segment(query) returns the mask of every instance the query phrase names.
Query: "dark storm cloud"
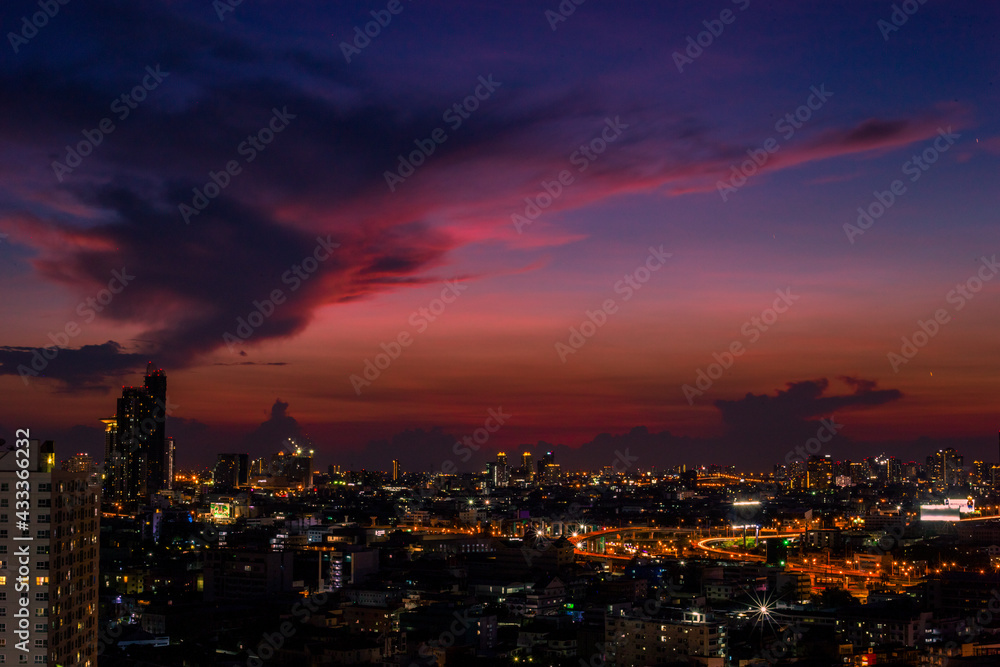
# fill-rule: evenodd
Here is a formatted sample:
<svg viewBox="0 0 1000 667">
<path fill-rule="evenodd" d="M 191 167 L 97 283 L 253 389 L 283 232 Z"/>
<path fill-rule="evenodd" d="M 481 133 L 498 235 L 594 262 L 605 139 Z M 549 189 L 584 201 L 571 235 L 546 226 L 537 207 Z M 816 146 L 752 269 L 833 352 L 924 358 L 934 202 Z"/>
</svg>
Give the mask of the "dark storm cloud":
<svg viewBox="0 0 1000 667">
<path fill-rule="evenodd" d="M 531 448 L 536 459 L 547 451 L 553 451 L 557 463 L 570 469 L 600 470 L 608 465 L 621 470 L 648 470 L 655 467 L 659 469 L 682 462 L 690 462 L 691 452 L 697 452 L 704 457 L 708 445 L 711 452 L 711 442 L 705 439 L 677 436 L 667 431 L 654 433 L 644 426 L 637 426 L 627 433 L 617 434 L 603 433 L 578 448 L 573 448 L 563 445 L 553 446 L 543 442 Z"/>
<path fill-rule="evenodd" d="M 391 470 L 391 463 L 393 459 L 399 460 L 403 471 L 424 470 L 434 472 L 442 471 L 446 461 L 451 461 L 455 468 L 446 467 L 445 471 L 478 469 L 477 465 L 479 457 L 472 461 L 467 453 L 461 457 L 454 453 L 455 444 L 459 440 L 439 427 L 434 427 L 426 431 L 420 428 L 406 430 L 387 439 L 372 440 L 366 446 L 360 456 L 368 467 L 379 470 Z"/>
<path fill-rule="evenodd" d="M 176 456 L 175 468 L 196 467 L 207 464 L 212 465 L 217 452 L 229 452 L 235 450 L 234 443 L 237 439 L 226 429 L 218 427 L 213 427 L 195 419 L 189 419 L 172 415 L 167 417 L 166 426 L 166 436 L 175 438 Z M 212 458 L 207 461 L 203 455 L 207 453 Z"/>
<path fill-rule="evenodd" d="M 771 453 L 775 460 L 780 460 L 785 450 L 802 444 L 815 435 L 822 423 L 819 419 L 836 417 L 835 422 L 842 425 L 849 423 L 849 416 L 842 414 L 842 410 L 881 406 L 901 399 L 904 395 L 897 389 L 877 389 L 874 381 L 848 377 L 841 379 L 854 390 L 851 394 L 827 395 L 830 384 L 826 378 L 787 383 L 787 390 L 778 390 L 774 396 L 748 393 L 744 398 L 736 400 L 716 400 L 714 404 L 720 411 L 723 423 L 728 428 L 723 440 L 734 450 L 752 448 L 758 451 Z M 843 442 L 843 434 L 838 434 L 838 444 Z"/>
<path fill-rule="evenodd" d="M 122 345 L 114 341 L 109 341 L 103 344 L 83 346 L 79 348 L 58 348 L 52 345 L 47 348 L 14 347 L 6 346 L 0 347 L 0 375 L 12 375 L 24 377 L 27 384 L 40 380 L 49 379 L 57 381 L 61 389 L 72 391 L 91 390 L 108 391 L 107 378 L 123 376 L 135 372 L 143 367 L 147 361 L 143 355 L 125 352 Z"/>
<path fill-rule="evenodd" d="M 359 299 L 381 290 L 431 281 L 418 274 L 438 264 L 450 244 L 421 221 L 405 218 L 388 223 L 349 219 L 331 224 L 314 219 L 277 221 L 271 209 L 291 200 L 305 213 L 354 199 L 365 187 L 386 195 L 380 172 L 392 163 L 391 154 L 440 123 L 438 106 L 408 113 L 408 122 L 400 122 L 398 106 L 385 105 L 361 89 L 352 89 L 363 101 L 349 109 L 301 91 L 293 82 L 253 74 L 236 81 L 217 76 L 219 69 L 253 67 L 263 55 L 190 20 L 177 18 L 163 8 L 99 2 L 73 35 L 83 43 L 110 27 L 130 25 L 130 31 L 112 30 L 111 45 L 162 44 L 158 52 L 146 54 L 170 73 L 158 90 L 58 186 L 108 221 L 81 229 L 76 223 L 37 219 L 32 224 L 47 226 L 55 235 L 40 241 L 41 257 L 33 261 L 40 274 L 83 294 L 99 289 L 114 268 L 127 267 L 138 277 L 100 316 L 111 320 L 148 326 L 141 337 L 157 344 L 160 363 L 181 368 L 223 344 L 223 337 L 276 289 L 283 289 L 289 300 L 254 331 L 248 345 L 301 332 L 319 305 Z M 55 63 L 23 65 L 0 76 L 0 90 L 22 91 L 11 111 L 4 138 L 46 151 L 49 160 L 63 159 L 63 145 L 80 140 L 80 128 L 92 128 L 108 113 L 108 102 L 132 84 L 132 69 L 121 62 L 101 69 L 102 76 L 61 75 Z M 296 119 L 233 180 L 233 184 L 185 226 L 177 209 L 230 159 L 242 160 L 236 146 L 267 124 L 272 108 L 284 108 Z M 293 295 L 288 271 L 314 252 L 317 235 L 315 229 L 343 248 Z M 113 361 L 90 350 L 75 350 L 74 367 L 50 376 L 71 381 L 91 373 L 98 376 L 136 367 L 132 358 Z M 303 65 L 311 74 L 338 81 L 341 65 L 323 64 L 304 52 L 290 58 L 279 50 L 277 61 L 290 70 Z M 10 348 L 4 373 L 25 358 Z M 143 38 L 147 25 L 157 25 L 155 39 Z M 461 139 L 467 147 L 477 141 L 471 130 Z M 212 48 L 179 48 L 183 45 L 215 44 Z M 483 132 L 488 141 L 498 141 L 497 132 Z"/>
<path fill-rule="evenodd" d="M 788 390 L 778 390 L 775 396 L 750 394 L 739 400 L 716 400 L 714 404 L 720 411 L 724 424 L 735 430 L 755 430 L 768 425 L 802 421 L 816 416 L 826 416 L 842 408 L 880 405 L 900 399 L 903 393 L 895 389 L 877 390 L 874 382 L 847 377 L 848 383 L 856 389 L 853 394 L 826 396 L 829 381 L 825 378 L 815 380 L 787 383 Z"/>
<path fill-rule="evenodd" d="M 242 439 L 241 451 L 246 451 L 256 455 L 262 455 L 269 456 L 283 449 L 284 443 L 289 439 L 295 439 L 308 447 L 309 441 L 298 421 L 288 411 L 289 403 L 276 399 L 271 408 L 269 417 L 250 433 L 245 435 Z"/>
<path fill-rule="evenodd" d="M 282 280 L 286 273 L 315 252 L 317 236 L 281 226 L 236 202 L 218 201 L 203 216 L 205 225 L 196 229 L 186 227 L 173 211 L 159 209 L 134 192 L 120 188 L 106 188 L 97 194 L 101 205 L 117 212 L 117 217 L 125 222 L 108 224 L 73 233 L 87 249 L 53 252 L 35 263 L 42 275 L 83 292 L 100 290 L 115 268 L 124 268 L 135 277 L 102 312 L 103 317 L 122 322 L 143 322 L 149 327 L 142 337 L 157 343 L 159 363 L 173 367 L 185 367 L 198 355 L 222 345 L 224 332 L 236 333 L 237 317 L 246 317 L 255 307 L 253 303 L 267 301 L 274 290 L 282 289 L 288 300 L 270 309 L 269 316 L 253 333 L 257 340 L 290 335 L 302 329 L 310 319 L 311 308 L 326 299 L 320 286 L 343 271 L 345 264 L 334 252 L 309 279 L 300 281 L 298 291 L 290 289 L 297 284 Z"/>
</svg>

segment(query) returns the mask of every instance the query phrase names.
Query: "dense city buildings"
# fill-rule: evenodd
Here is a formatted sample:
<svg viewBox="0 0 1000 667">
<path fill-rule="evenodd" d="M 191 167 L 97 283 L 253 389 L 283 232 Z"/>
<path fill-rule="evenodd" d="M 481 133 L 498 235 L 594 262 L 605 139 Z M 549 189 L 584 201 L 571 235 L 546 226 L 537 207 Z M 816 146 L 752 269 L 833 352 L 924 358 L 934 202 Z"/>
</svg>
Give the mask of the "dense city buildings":
<svg viewBox="0 0 1000 667">
<path fill-rule="evenodd" d="M 98 542 L 100 518 L 98 492 L 85 461 L 77 454 L 63 470 L 56 470 L 54 444 L 50 441 L 41 442 L 31 439 L 0 453 L 0 549 L 0 616 L 6 617 L 0 622 L 0 664 L 78 665 L 82 667 L 96 667 L 98 647 Z"/>
<path fill-rule="evenodd" d="M 229 454 L 219 454 L 214 473 L 214 488 L 221 490 L 234 490 L 247 487 L 249 483 L 250 463 L 248 454 L 227 453 Z"/>
<path fill-rule="evenodd" d="M 212 470 L 178 471 L 172 484 L 131 507 L 109 507 L 101 539 L 99 643 L 102 665 L 218 664 L 216 655 L 231 656 L 233 664 L 443 664 L 660 665 L 815 665 L 930 664 L 988 664 L 1000 651 L 1000 619 L 992 619 L 990 591 L 1000 587 L 1000 500 L 991 463 L 967 465 L 955 449 L 937 450 L 920 463 L 882 454 L 851 462 L 823 454 L 776 464 L 770 474 L 744 472 L 729 464 L 640 466 L 625 457 L 597 470 L 569 470 L 556 463 L 553 451 L 525 448 L 515 469 L 500 450 L 478 472 L 402 471 L 400 459 L 387 459 L 385 470 L 349 470 L 339 463 L 319 464 L 303 439 L 275 437 L 269 455 L 221 451 Z M 48 627 L 48 650 L 90 658 L 64 628 L 80 627 L 80 605 L 93 605 L 93 587 L 82 581 L 50 592 L 64 601 Z M 65 576 L 96 576 L 92 558 L 95 522 L 70 529 L 60 553 L 90 547 L 90 559 Z M 77 454 L 62 464 L 75 481 L 59 487 L 63 494 L 85 494 L 94 465 Z M 93 492 L 72 502 L 93 513 Z"/>
<path fill-rule="evenodd" d="M 70 455 L 56 471 L 53 443 L 33 441 L 28 468 L 37 509 L 25 532 L 0 529 L 0 550 L 12 558 L 32 538 L 26 564 L 37 592 L 29 601 L 29 664 L 61 659 L 63 664 L 108 665 L 214 664 L 221 653 L 239 664 L 408 664 L 412 662 L 518 664 L 692 665 L 719 667 L 805 661 L 818 665 L 943 664 L 961 657 L 970 666 L 1000 653 L 1000 620 L 993 620 L 991 591 L 1000 587 L 1000 505 L 995 462 L 966 462 L 956 448 L 939 448 L 917 463 L 882 453 L 851 462 L 824 454 L 791 455 L 764 474 L 745 472 L 730 464 L 656 466 L 619 453 L 613 463 L 594 470 L 571 470 L 557 463 L 553 449 L 524 448 L 514 469 L 500 450 L 477 472 L 403 470 L 399 457 L 386 460 L 386 470 L 351 470 L 339 463 L 319 464 L 307 438 L 274 434 L 262 452 L 219 451 L 211 470 L 172 471 L 174 447 L 165 422 L 165 374 L 149 365 L 143 388 L 124 388 L 115 417 L 104 420 L 107 458 L 102 472 L 88 454 Z M 19 480 L 13 449 L 4 458 L 1 523 L 12 524 Z M 0 654 L 24 645 L 13 623 L 0 623 Z M 4 586 L 23 581 L 12 560 L 2 561 Z M 106 493 L 98 563 L 98 493 Z M 19 618 L 0 605 L 0 616 Z"/>
</svg>

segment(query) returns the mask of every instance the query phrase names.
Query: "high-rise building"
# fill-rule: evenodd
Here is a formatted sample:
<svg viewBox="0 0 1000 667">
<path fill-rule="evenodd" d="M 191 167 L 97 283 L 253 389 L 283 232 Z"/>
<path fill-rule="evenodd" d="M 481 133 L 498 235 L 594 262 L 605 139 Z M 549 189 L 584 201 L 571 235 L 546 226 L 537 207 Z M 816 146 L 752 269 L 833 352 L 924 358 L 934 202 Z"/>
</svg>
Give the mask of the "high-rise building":
<svg viewBox="0 0 1000 667">
<path fill-rule="evenodd" d="M 833 465 L 829 456 L 823 457 L 812 455 L 807 463 L 807 480 L 806 487 L 810 489 L 819 490 L 824 490 L 834 487 Z"/>
<path fill-rule="evenodd" d="M 786 474 L 789 482 L 790 488 L 799 489 L 805 488 L 808 482 L 807 467 L 807 462 L 800 459 L 796 459 L 789 462 L 786 468 Z"/>
<path fill-rule="evenodd" d="M 554 463 L 554 455 L 550 450 L 544 454 L 536 464 L 537 468 L 537 473 L 540 478 L 544 470 L 546 465 Z"/>
<path fill-rule="evenodd" d="M 964 460 L 954 449 L 949 447 L 934 453 L 927 458 L 928 473 L 931 480 L 939 490 L 944 490 L 951 486 L 963 484 L 962 471 Z"/>
<path fill-rule="evenodd" d="M 214 485 L 216 489 L 229 490 L 234 490 L 248 486 L 249 482 L 249 454 L 223 453 L 218 455 L 214 474 Z"/>
<path fill-rule="evenodd" d="M 553 463 L 546 463 L 539 473 L 540 482 L 544 484 L 556 484 L 559 480 L 561 469 L 559 464 Z"/>
<path fill-rule="evenodd" d="M 490 461 L 486 463 L 486 468 L 485 485 L 487 489 L 494 489 L 499 487 L 498 478 L 499 464 L 495 461 Z"/>
<path fill-rule="evenodd" d="M 392 464 L 392 481 L 398 481 L 400 474 L 400 464 L 397 459 L 393 459 Z"/>
<path fill-rule="evenodd" d="M 680 618 L 667 616 L 661 617 L 635 613 L 624 615 L 605 615 L 604 663 L 610 667 L 625 667 L 633 665 L 656 664 L 679 662 L 703 664 L 725 664 L 728 651 L 726 623 L 698 610 L 681 612 Z M 695 656 L 709 660 L 688 660 Z"/>
<path fill-rule="evenodd" d="M 498 474 L 499 486 L 507 486 L 509 482 L 509 478 L 510 470 L 506 453 L 501 451 L 497 453 Z"/>
<path fill-rule="evenodd" d="M 530 482 L 534 479 L 534 471 L 531 451 L 526 451 L 522 453 L 522 462 L 521 471 L 526 480 Z"/>
<path fill-rule="evenodd" d="M 61 468 L 62 470 L 75 473 L 82 473 L 86 475 L 90 486 L 100 487 L 100 470 L 92 456 L 86 453 L 73 454 L 68 460 L 63 461 Z"/>
<path fill-rule="evenodd" d="M 874 459 L 875 463 L 874 475 L 878 482 L 884 484 L 899 484 L 902 480 L 902 465 L 900 461 L 894 457 L 883 454 Z"/>
<path fill-rule="evenodd" d="M 559 474 L 559 466 L 554 461 L 554 453 L 548 450 L 540 459 L 537 463 L 537 473 L 536 478 L 540 484 L 551 484 L 557 481 Z"/>
<path fill-rule="evenodd" d="M 982 461 L 974 461 L 972 468 L 972 477 L 971 481 L 976 485 L 989 485 L 991 478 L 991 472 L 993 464 Z"/>
<path fill-rule="evenodd" d="M 15 448 L 0 453 L 0 503 L 14 514 L 8 528 L 0 529 L 0 548 L 4 565 L 0 571 L 0 607 L 7 619 L 0 626 L 0 663 L 18 664 L 70 665 L 97 667 L 97 638 L 99 510 L 97 489 L 88 483 L 88 473 L 55 469 L 55 456 L 52 441 L 19 440 Z M 29 510 L 15 510 L 25 499 L 28 494 Z M 27 456 L 18 453 L 27 448 Z"/>
<path fill-rule="evenodd" d="M 850 465 L 850 475 L 853 484 L 867 484 L 869 480 L 868 480 L 864 462 L 852 462 Z"/>
<path fill-rule="evenodd" d="M 874 457 L 868 457 L 863 460 L 863 473 L 864 483 L 870 484 L 877 480 L 877 472 L 878 465 Z"/>
<path fill-rule="evenodd" d="M 166 437 L 165 467 L 165 484 L 164 488 L 167 490 L 172 490 L 174 481 L 175 469 L 175 463 L 176 443 L 174 437 Z"/>
<path fill-rule="evenodd" d="M 162 369 L 155 369 L 150 361 L 148 365 L 143 387 L 123 387 L 122 396 L 117 402 L 116 418 L 100 420 L 106 425 L 106 456 L 104 481 L 104 501 L 118 509 L 130 508 L 147 502 L 150 496 L 170 486 L 167 477 L 171 463 L 165 434 L 166 414 L 166 377 Z"/>
</svg>

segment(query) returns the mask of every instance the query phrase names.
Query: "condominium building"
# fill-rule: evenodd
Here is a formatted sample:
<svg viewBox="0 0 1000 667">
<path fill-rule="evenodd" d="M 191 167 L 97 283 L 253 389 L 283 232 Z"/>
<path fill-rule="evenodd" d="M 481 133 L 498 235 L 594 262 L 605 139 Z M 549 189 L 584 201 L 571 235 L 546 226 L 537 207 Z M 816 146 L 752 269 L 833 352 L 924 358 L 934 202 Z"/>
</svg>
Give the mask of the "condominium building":
<svg viewBox="0 0 1000 667">
<path fill-rule="evenodd" d="M 0 452 L 0 624 L 0 663 L 97 667 L 97 640 L 99 500 L 95 486 L 88 483 L 88 473 L 56 470 L 53 442 L 27 439 L 17 440 L 14 447 Z"/>
</svg>

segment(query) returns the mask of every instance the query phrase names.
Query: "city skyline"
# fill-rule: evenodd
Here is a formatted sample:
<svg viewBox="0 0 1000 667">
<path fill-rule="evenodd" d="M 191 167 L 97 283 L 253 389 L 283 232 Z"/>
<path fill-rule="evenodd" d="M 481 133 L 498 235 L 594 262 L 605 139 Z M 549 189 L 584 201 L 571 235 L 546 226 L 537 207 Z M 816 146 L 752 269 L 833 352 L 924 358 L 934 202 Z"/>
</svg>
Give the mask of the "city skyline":
<svg viewBox="0 0 1000 667">
<path fill-rule="evenodd" d="M 415 665 L 462 667 L 995 666 L 1000 592 L 1000 318 L 1000 113 L 1000 5 L 966 0 L 636 2 L 381 0 L 287 3 L 258 0 L 9 0 L 0 14 L 0 92 L 5 103 L 0 141 L 0 663 L 65 667 Z"/>
<path fill-rule="evenodd" d="M 692 469 L 737 469 L 741 472 L 772 474 L 778 466 L 822 458 L 836 464 L 853 461 L 844 448 L 855 451 L 853 462 L 883 460 L 906 464 L 929 460 L 934 452 L 956 451 L 952 440 L 937 444 L 923 439 L 901 456 L 881 450 L 864 450 L 866 443 L 853 443 L 840 436 L 845 426 L 834 416 L 801 423 L 803 438 L 798 442 L 789 438 L 790 448 L 780 457 L 760 467 L 738 465 L 731 457 L 711 461 L 687 459 L 676 453 L 663 453 L 662 448 L 676 443 L 703 447 L 707 441 L 696 442 L 638 427 L 626 434 L 602 434 L 579 448 L 543 442 L 520 444 L 511 453 L 522 462 L 511 467 L 504 447 L 490 442 L 491 432 L 498 431 L 511 416 L 501 409 L 491 410 L 483 427 L 459 438 L 439 428 L 409 430 L 384 441 L 372 441 L 363 451 L 337 460 L 312 462 L 311 470 L 323 471 L 328 467 L 349 470 L 385 471 L 395 480 L 401 470 L 431 473 L 486 473 L 488 481 L 501 463 L 504 477 L 511 469 L 530 469 L 532 478 L 542 481 L 544 464 L 557 462 L 565 471 L 596 470 L 607 467 L 608 452 L 613 452 L 615 461 L 628 460 L 629 467 L 650 470 Z M 161 477 L 144 462 L 151 455 L 164 461 L 159 468 L 174 470 L 174 436 L 166 436 L 170 429 L 166 374 L 149 361 L 142 387 L 123 387 L 116 418 L 99 420 L 105 424 L 105 495 L 113 501 L 136 500 L 160 488 L 169 489 L 173 478 L 164 477 L 162 488 L 140 480 L 141 476 Z M 315 455 L 314 442 L 281 401 L 274 402 L 270 418 L 238 442 L 254 451 L 238 452 L 224 445 L 219 451 L 200 451 L 200 458 L 189 454 L 186 470 L 225 467 L 227 480 L 239 468 L 243 479 L 260 460 L 273 467 L 276 456 Z M 994 440 L 992 454 L 968 457 L 968 463 L 1000 464 L 1000 448 Z M 763 432 L 776 447 L 781 441 L 777 431 Z M 736 439 L 720 441 L 730 455 Z M 767 414 L 768 409 L 758 403 L 753 410 Z M 821 391 L 821 386 L 792 391 Z"/>
</svg>

